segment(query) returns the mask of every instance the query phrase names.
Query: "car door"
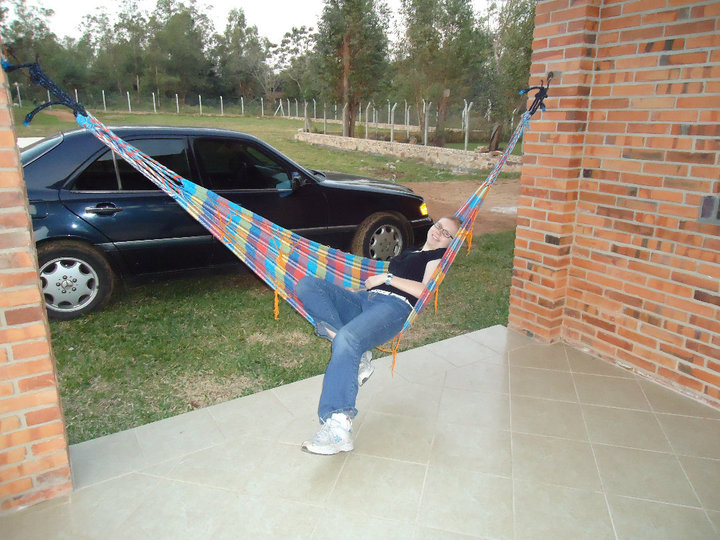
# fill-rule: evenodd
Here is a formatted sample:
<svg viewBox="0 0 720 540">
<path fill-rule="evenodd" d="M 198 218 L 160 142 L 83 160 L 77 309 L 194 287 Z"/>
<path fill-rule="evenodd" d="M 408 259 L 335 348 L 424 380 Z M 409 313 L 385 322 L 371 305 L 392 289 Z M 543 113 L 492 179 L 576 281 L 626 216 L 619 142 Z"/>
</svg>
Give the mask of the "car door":
<svg viewBox="0 0 720 540">
<path fill-rule="evenodd" d="M 281 226 L 293 230 L 301 235 L 324 243 L 328 232 L 327 222 L 328 218 L 327 202 L 322 190 L 315 182 L 301 174 L 302 180 L 293 186 L 293 173 L 298 173 L 291 165 L 268 148 L 252 140 L 215 137 L 199 137 L 194 140 L 194 150 L 204 185 L 230 201 L 235 202 Z M 218 247 L 213 254 L 213 261 L 217 264 L 233 260 L 234 256 L 230 250 L 218 243 Z"/>
<path fill-rule="evenodd" d="M 172 199 L 124 160 L 107 150 L 76 174 L 60 193 L 61 200 L 70 210 L 104 234 L 119 251 L 131 274 L 138 274 L 170 271 L 207 266 L 210 262 L 213 246 L 212 237 L 201 225 Z M 187 139 L 183 137 L 165 138 L 128 139 L 130 143 L 183 177 L 192 178 L 187 149 Z"/>
</svg>

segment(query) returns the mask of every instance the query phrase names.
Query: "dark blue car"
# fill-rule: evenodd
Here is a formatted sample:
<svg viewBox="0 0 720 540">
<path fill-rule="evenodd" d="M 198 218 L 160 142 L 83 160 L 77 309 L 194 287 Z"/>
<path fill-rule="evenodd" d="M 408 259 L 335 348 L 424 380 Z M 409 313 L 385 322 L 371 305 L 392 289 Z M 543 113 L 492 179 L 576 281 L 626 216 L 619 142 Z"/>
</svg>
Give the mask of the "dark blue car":
<svg viewBox="0 0 720 540">
<path fill-rule="evenodd" d="M 70 319 L 104 307 L 118 280 L 237 263 L 235 256 L 162 191 L 83 129 L 44 138 L 21 153 L 30 204 L 42 284 L 49 316 L 58 319 Z M 407 188 L 386 181 L 307 170 L 257 138 L 237 132 L 215 129 L 166 127 L 124 127 L 112 129 L 118 135 L 179 174 L 299 234 L 322 243 L 371 258 L 386 259 L 423 240 L 432 223 L 422 198 Z"/>
</svg>

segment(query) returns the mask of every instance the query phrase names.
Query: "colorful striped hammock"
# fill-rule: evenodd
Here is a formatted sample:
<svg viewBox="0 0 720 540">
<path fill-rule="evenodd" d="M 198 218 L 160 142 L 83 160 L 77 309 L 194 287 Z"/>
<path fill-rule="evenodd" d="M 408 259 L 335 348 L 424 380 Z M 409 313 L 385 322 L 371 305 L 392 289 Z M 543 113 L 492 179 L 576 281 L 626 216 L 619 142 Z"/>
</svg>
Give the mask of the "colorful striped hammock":
<svg viewBox="0 0 720 540">
<path fill-rule="evenodd" d="M 28 114 L 25 123 L 29 123 L 37 112 L 52 104 L 66 105 L 74 111 L 77 123 L 91 133 L 176 201 L 275 291 L 275 315 L 277 319 L 279 295 L 311 323 L 311 317 L 294 295 L 295 285 L 302 277 L 309 275 L 321 278 L 343 287 L 360 288 L 369 276 L 386 272 L 389 263 L 350 254 L 306 239 L 221 196 L 180 176 L 121 139 L 89 113 L 44 74 L 37 63 L 13 66 L 2 60 L 3 68 L 7 71 L 25 67 L 29 68 L 31 80 L 49 90 L 58 100 L 40 106 Z M 472 240 L 473 224 L 482 204 L 513 149 L 525 130 L 532 115 L 540 108 L 544 109 L 543 101 L 547 94 L 547 87 L 543 85 L 522 91 L 538 90 L 532 105 L 522 116 L 502 156 L 487 178 L 455 214 L 462 222 L 462 227 L 456 235 L 392 346 L 393 367 L 401 338 L 439 287 L 462 245 L 467 240 L 469 250 Z"/>
</svg>

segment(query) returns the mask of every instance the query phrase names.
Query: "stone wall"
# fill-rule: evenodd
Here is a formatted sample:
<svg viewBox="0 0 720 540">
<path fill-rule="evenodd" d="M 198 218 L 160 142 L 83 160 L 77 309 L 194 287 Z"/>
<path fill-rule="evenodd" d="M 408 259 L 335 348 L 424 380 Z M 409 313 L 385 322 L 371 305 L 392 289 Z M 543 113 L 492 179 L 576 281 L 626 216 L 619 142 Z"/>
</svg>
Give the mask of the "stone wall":
<svg viewBox="0 0 720 540">
<path fill-rule="evenodd" d="M 328 135 L 306 132 L 298 132 L 295 138 L 303 142 L 345 150 L 371 153 L 401 159 L 419 159 L 435 165 L 440 165 L 460 170 L 486 170 L 491 169 L 496 165 L 501 152 L 486 153 L 444 148 L 414 144 L 345 137 L 333 135 Z M 522 162 L 520 156 L 510 156 L 503 169 L 504 172 L 520 172 Z"/>
</svg>

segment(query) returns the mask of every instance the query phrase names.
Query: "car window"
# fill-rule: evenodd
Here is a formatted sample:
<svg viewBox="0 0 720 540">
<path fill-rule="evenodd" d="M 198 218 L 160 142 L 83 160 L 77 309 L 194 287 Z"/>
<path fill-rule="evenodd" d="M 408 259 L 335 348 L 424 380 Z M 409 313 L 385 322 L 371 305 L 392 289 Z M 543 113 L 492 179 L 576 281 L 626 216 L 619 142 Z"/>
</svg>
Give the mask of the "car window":
<svg viewBox="0 0 720 540">
<path fill-rule="evenodd" d="M 203 138 L 195 141 L 195 148 L 205 185 L 214 190 L 263 189 L 290 189 L 290 174 L 283 164 L 277 162 L 274 157 L 247 143 L 239 140 Z"/>
<path fill-rule="evenodd" d="M 75 179 L 71 188 L 76 191 L 131 191 L 154 190 L 160 189 L 141 173 L 133 168 L 128 162 L 108 150 L 84 169 Z M 188 178 L 190 174 L 186 148 L 184 139 L 143 139 L 129 141 L 132 145 L 181 176 Z"/>
</svg>

